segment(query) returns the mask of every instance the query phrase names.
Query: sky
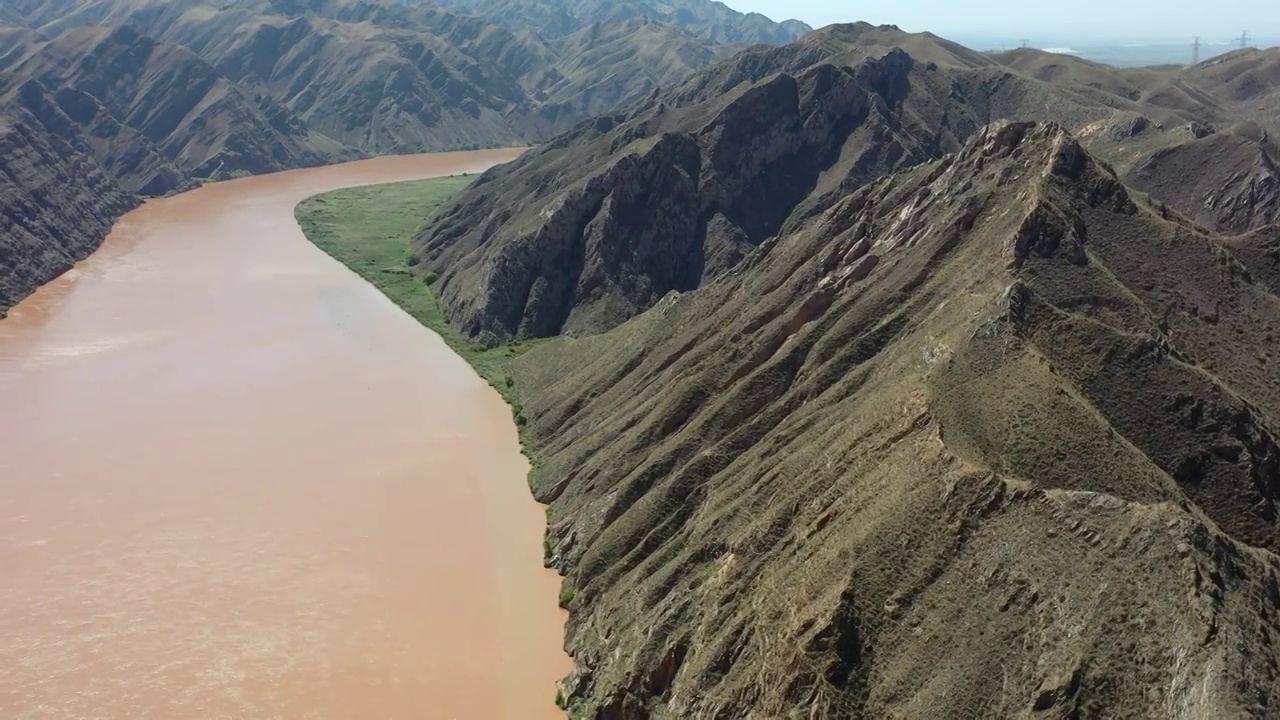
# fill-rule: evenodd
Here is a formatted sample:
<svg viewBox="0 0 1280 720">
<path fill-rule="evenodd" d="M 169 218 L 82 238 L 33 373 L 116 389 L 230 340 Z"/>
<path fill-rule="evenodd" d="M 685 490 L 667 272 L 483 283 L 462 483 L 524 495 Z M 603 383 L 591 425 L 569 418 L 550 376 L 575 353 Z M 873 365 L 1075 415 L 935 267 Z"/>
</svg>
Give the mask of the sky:
<svg viewBox="0 0 1280 720">
<path fill-rule="evenodd" d="M 1034 46 L 1095 39 L 1102 41 L 1189 41 L 1198 34 L 1206 42 L 1225 42 L 1238 37 L 1245 28 L 1258 38 L 1280 38 L 1280 3 L 1275 0 L 1216 0 L 1194 3 L 1189 0 L 1074 0 L 1070 3 L 1046 3 L 1024 0 L 904 0 L 878 1 L 841 0 L 724 0 L 728 5 L 744 12 L 757 11 L 777 20 L 793 17 L 816 27 L 832 23 L 862 20 L 876 24 L 894 24 L 911 32 L 928 31 L 960 41 L 976 39 L 1025 38 Z"/>
</svg>

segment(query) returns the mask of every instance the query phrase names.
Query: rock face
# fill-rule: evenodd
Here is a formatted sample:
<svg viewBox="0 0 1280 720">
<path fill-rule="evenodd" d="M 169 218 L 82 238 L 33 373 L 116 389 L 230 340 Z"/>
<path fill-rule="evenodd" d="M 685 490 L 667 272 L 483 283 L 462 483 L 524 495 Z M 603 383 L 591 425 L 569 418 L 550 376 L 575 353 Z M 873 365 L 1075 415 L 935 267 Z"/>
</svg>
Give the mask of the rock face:
<svg viewBox="0 0 1280 720">
<path fill-rule="evenodd" d="M 540 461 L 535 492 L 551 505 L 550 556 L 571 587 L 569 645 L 579 669 L 562 687 L 572 712 L 585 717 L 1175 717 L 1209 708 L 1230 716 L 1264 717 L 1280 698 L 1271 677 L 1277 614 L 1280 385 L 1274 382 L 1280 295 L 1250 268 L 1259 258 L 1130 192 L 1065 129 L 1052 123 L 1001 123 L 976 132 L 955 153 L 823 198 L 733 268 L 603 334 L 541 343 L 513 368 Z"/>
<path fill-rule="evenodd" d="M 98 246 L 117 216 L 134 207 L 137 197 L 123 188 L 96 163 L 87 149 L 49 133 L 30 113 L 20 108 L 0 115 L 0 225 L 0 315 L 35 287 L 63 272 Z"/>
</svg>

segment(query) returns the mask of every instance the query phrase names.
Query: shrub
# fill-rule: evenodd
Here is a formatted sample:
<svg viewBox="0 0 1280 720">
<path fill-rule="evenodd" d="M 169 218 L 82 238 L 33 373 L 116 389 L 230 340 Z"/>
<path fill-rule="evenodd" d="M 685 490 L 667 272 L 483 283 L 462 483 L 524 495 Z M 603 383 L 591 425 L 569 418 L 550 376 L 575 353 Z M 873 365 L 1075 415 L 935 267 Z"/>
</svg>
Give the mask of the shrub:
<svg viewBox="0 0 1280 720">
<path fill-rule="evenodd" d="M 434 272 L 427 272 L 424 277 L 424 282 L 429 286 L 433 285 L 438 279 L 438 274 Z"/>
</svg>

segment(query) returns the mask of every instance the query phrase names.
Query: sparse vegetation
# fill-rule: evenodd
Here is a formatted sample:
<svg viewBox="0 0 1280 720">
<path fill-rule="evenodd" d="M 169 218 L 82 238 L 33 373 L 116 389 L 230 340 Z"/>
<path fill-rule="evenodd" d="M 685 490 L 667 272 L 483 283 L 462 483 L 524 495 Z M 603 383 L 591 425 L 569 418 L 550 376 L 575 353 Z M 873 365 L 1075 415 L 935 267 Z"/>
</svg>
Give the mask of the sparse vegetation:
<svg viewBox="0 0 1280 720">
<path fill-rule="evenodd" d="M 562 608 L 568 609 L 575 598 L 576 592 L 567 578 L 563 583 L 559 596 L 559 603 Z"/>
</svg>

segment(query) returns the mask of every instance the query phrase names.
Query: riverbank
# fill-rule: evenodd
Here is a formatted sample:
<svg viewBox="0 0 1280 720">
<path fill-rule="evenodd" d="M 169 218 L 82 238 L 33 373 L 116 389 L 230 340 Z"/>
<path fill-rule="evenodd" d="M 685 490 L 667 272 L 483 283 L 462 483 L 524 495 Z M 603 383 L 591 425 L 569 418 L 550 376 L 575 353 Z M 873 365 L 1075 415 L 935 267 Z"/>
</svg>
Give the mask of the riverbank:
<svg viewBox="0 0 1280 720">
<path fill-rule="evenodd" d="M 525 420 L 511 380 L 503 366 L 536 344 L 537 340 L 485 348 L 465 338 L 451 326 L 431 285 L 435 276 L 416 273 L 408 245 L 417 231 L 433 218 L 440 208 L 476 179 L 477 175 L 457 175 L 445 177 L 342 189 L 307 198 L 296 207 L 295 216 L 305 236 L 319 248 L 366 280 L 421 324 L 436 333 L 510 403 L 518 426 L 523 430 Z"/>
</svg>

